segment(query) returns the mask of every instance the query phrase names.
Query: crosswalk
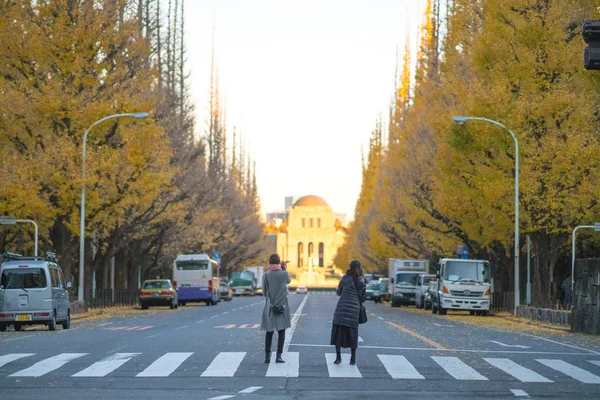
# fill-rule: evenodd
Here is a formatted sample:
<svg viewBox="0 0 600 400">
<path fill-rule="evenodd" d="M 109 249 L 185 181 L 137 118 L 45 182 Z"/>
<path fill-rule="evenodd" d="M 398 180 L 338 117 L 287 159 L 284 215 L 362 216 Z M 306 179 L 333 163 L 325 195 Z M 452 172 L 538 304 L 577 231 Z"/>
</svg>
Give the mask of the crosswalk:
<svg viewBox="0 0 600 400">
<path fill-rule="evenodd" d="M 572 363 L 559 359 L 541 358 L 517 362 L 508 358 L 470 358 L 466 361 L 457 356 L 412 356 L 379 354 L 363 364 L 349 365 L 349 354 L 342 353 L 342 364 L 333 364 L 336 355 L 332 353 L 321 354 L 316 362 L 314 354 L 303 357 L 297 352 L 284 353 L 285 364 L 271 363 L 263 369 L 256 367 L 261 361 L 245 352 L 219 352 L 207 366 L 202 358 L 194 360 L 194 352 L 170 352 L 152 356 L 152 362 L 136 362 L 125 371 L 137 378 L 166 378 L 188 370 L 193 365 L 200 366 L 195 375 L 201 378 L 217 377 L 226 378 L 246 376 L 248 369 L 267 378 L 314 376 L 314 369 L 319 368 L 331 378 L 362 378 L 372 376 L 381 377 L 384 371 L 391 380 L 423 380 L 444 374 L 450 379 L 465 381 L 515 380 L 525 383 L 549 383 L 571 381 L 589 384 L 600 384 L 600 360 L 578 359 Z M 116 353 L 94 359 L 94 355 L 87 353 L 61 353 L 47 358 L 33 353 L 12 353 L 0 356 L 0 383 L 3 378 L 26 377 L 38 378 L 47 375 L 58 374 L 62 368 L 70 372 L 65 375 L 75 378 L 100 378 L 105 377 L 144 354 L 142 353 Z M 65 367 L 70 363 L 75 363 L 77 370 Z M 244 368 L 243 363 L 253 363 L 252 368 Z"/>
</svg>

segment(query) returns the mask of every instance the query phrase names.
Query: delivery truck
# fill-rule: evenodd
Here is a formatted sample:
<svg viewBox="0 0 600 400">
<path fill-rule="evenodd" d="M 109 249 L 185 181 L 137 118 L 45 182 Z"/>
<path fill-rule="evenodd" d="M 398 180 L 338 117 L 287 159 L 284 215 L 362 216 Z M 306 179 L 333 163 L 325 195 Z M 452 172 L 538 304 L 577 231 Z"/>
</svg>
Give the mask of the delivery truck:
<svg viewBox="0 0 600 400">
<path fill-rule="evenodd" d="M 389 288 L 391 306 L 396 307 L 403 305 L 414 305 L 416 293 L 418 288 L 418 279 L 419 275 L 429 273 L 429 261 L 417 259 L 403 259 L 389 258 L 389 275 L 390 283 Z"/>
</svg>

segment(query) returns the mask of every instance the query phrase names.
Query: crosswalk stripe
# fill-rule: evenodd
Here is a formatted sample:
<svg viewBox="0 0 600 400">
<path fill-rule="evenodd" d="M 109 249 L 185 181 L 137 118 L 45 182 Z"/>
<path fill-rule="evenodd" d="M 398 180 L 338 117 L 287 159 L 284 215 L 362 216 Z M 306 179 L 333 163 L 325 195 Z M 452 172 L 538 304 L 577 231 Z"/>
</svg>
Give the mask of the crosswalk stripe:
<svg viewBox="0 0 600 400">
<path fill-rule="evenodd" d="M 600 361 L 596 360 L 589 360 L 587 361 L 595 365 L 600 366 Z M 0 365 L 1 367 L 1 363 Z"/>
<path fill-rule="evenodd" d="M 542 382 L 549 383 L 554 381 L 548 379 L 533 371 L 517 364 L 509 359 L 505 358 L 484 358 L 484 360 L 493 366 L 500 369 L 519 380 L 522 382 Z"/>
<path fill-rule="evenodd" d="M 553 359 L 537 359 L 537 361 L 553 369 L 571 377 L 583 383 L 600 384 L 600 377 L 580 368 L 561 360 Z"/>
<path fill-rule="evenodd" d="M 378 353 L 378 357 L 386 369 L 393 379 L 425 379 L 404 356 L 390 355 L 379 355 Z"/>
<path fill-rule="evenodd" d="M 299 352 L 291 352 L 283 353 L 282 357 L 285 363 L 279 363 L 279 364 L 275 362 L 276 353 L 272 352 L 271 361 L 267 370 L 266 377 L 299 377 Z"/>
<path fill-rule="evenodd" d="M 326 362 L 330 378 L 362 378 L 362 376 L 356 365 L 349 365 L 350 358 L 350 354 L 346 353 L 342 354 L 342 364 L 333 364 L 337 355 L 333 353 L 326 353 Z"/>
<path fill-rule="evenodd" d="M 2 356 L 0 356 L 0 367 L 2 367 L 7 364 L 13 361 L 30 356 L 34 355 L 36 353 L 13 353 L 15 354 L 10 354 Z"/>
<path fill-rule="evenodd" d="M 136 375 L 136 377 L 167 377 L 172 373 L 188 358 L 194 353 L 191 352 L 170 352 L 162 356 L 155 361 L 143 371 Z"/>
<path fill-rule="evenodd" d="M 213 360 L 206 370 L 202 373 L 201 377 L 233 377 L 246 354 L 246 352 L 220 352 Z"/>
<path fill-rule="evenodd" d="M 61 367 L 72 360 L 82 357 L 89 353 L 62 353 L 62 354 L 42 360 L 27 368 L 10 375 L 12 377 L 40 377 Z"/>
<path fill-rule="evenodd" d="M 489 379 L 480 374 L 472 368 L 464 363 L 457 357 L 448 357 L 432 356 L 431 358 L 452 376 L 458 380 L 487 380 Z"/>
<path fill-rule="evenodd" d="M 71 376 L 73 377 L 103 377 L 112 372 L 124 364 L 132 358 L 142 353 L 116 353 L 100 361 L 96 362 L 87 368 Z"/>
</svg>

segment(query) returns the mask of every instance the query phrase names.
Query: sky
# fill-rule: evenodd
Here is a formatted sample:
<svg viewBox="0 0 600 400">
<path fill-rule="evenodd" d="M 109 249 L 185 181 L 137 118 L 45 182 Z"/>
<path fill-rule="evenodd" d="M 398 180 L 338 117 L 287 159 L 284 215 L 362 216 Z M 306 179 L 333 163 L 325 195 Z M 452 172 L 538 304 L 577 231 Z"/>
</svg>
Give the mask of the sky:
<svg viewBox="0 0 600 400">
<path fill-rule="evenodd" d="M 196 107 L 197 135 L 204 135 L 207 117 L 213 25 L 215 34 L 215 60 L 219 75 L 219 88 L 226 110 L 228 134 L 233 133 L 233 127 L 243 135 L 248 153 L 256 163 L 256 173 L 263 218 L 266 211 L 284 210 L 284 196 L 317 195 L 325 199 L 335 212 L 342 212 L 352 219 L 362 180 L 361 153 L 367 151 L 369 137 L 379 117 L 386 118 L 393 94 L 397 60 L 401 60 L 405 42 L 408 34 L 415 55 L 418 27 L 423 19 L 425 0 L 187 0 L 185 4 L 185 32 L 191 96 Z"/>
</svg>

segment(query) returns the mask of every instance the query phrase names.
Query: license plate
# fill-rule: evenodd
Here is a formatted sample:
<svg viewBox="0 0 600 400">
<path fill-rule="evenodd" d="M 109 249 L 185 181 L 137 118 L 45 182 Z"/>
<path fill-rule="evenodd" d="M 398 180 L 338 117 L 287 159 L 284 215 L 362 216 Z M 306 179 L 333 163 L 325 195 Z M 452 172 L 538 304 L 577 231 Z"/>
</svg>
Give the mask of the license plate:
<svg viewBox="0 0 600 400">
<path fill-rule="evenodd" d="M 152 295 L 154 297 L 158 297 L 159 295 L 159 293 L 157 292 L 153 292 Z"/>
<path fill-rule="evenodd" d="M 19 321 L 31 321 L 32 319 L 32 318 L 31 314 L 17 314 L 17 316 L 16 320 Z"/>
</svg>

